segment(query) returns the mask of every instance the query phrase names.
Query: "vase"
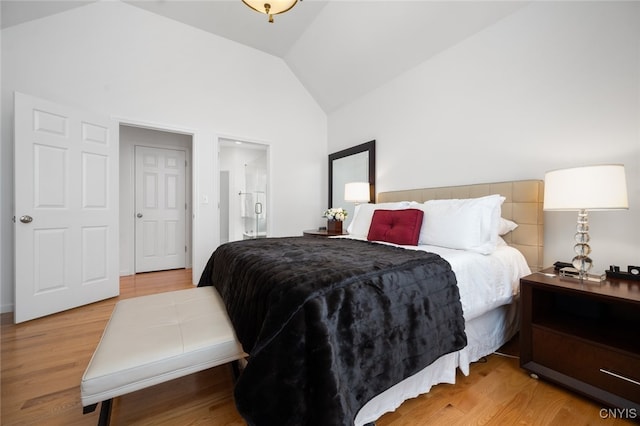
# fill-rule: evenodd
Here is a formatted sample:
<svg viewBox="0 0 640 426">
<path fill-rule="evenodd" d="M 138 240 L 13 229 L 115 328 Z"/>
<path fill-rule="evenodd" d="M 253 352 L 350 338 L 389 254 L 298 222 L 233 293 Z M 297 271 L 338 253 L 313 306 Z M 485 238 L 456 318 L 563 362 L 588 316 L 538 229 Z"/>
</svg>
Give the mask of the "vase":
<svg viewBox="0 0 640 426">
<path fill-rule="evenodd" d="M 343 232 L 342 226 L 343 222 L 344 221 L 334 220 L 328 220 L 327 223 L 327 232 L 330 234 L 342 234 Z"/>
</svg>

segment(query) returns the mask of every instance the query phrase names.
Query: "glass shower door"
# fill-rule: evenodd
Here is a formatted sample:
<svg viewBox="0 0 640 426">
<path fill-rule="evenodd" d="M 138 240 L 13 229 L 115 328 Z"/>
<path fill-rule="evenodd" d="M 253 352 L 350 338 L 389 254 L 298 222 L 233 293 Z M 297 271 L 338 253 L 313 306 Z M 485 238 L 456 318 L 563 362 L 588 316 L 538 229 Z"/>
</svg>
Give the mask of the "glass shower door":
<svg viewBox="0 0 640 426">
<path fill-rule="evenodd" d="M 267 182 L 266 157 L 260 157 L 245 165 L 245 181 L 246 191 L 241 194 L 242 209 L 245 213 L 243 217 L 244 227 L 243 239 L 260 238 L 266 238 L 267 234 Z"/>
</svg>

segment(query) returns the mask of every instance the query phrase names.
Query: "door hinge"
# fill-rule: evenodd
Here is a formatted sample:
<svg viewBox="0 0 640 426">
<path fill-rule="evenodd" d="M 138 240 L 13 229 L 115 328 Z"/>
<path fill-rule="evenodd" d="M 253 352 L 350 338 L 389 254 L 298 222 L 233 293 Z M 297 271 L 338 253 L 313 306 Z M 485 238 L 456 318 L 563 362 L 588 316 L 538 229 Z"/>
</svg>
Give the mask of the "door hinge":
<svg viewBox="0 0 640 426">
<path fill-rule="evenodd" d="M 186 244 L 185 247 L 185 253 L 188 251 L 187 248 Z"/>
</svg>

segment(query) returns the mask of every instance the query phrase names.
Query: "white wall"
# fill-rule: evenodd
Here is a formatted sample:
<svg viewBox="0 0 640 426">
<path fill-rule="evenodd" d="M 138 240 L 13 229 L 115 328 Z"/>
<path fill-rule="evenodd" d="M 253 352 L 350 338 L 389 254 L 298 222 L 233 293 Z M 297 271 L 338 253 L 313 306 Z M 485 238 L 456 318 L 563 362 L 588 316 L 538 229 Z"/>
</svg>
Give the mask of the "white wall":
<svg viewBox="0 0 640 426">
<path fill-rule="evenodd" d="M 317 217 L 323 209 L 326 191 L 326 116 L 281 59 L 122 3 L 109 1 L 95 3 L 69 11 L 2 30 L 2 129 L 1 133 L 2 165 L 2 260 L 1 307 L 3 312 L 13 308 L 13 226 L 9 219 L 13 214 L 13 141 L 13 92 L 18 91 L 57 102 L 116 117 L 129 122 L 157 123 L 159 127 L 193 129 L 194 172 L 194 279 L 198 279 L 204 264 L 218 242 L 217 202 L 218 170 L 215 162 L 218 136 L 222 134 L 268 142 L 271 148 L 272 236 L 299 235 L 302 230 L 315 226 Z M 318 194 L 308 188 L 319 188 Z"/>
<path fill-rule="evenodd" d="M 624 163 L 627 175 L 630 211 L 592 212 L 590 216 L 594 271 L 604 271 L 610 263 L 640 265 L 640 2 L 534 2 L 522 10 L 429 60 L 365 96 L 329 115 L 329 153 L 369 140 L 377 139 L 377 191 L 525 179 L 543 179 L 546 170 L 599 163 Z M 545 216 L 545 264 L 572 259 L 576 216 L 573 212 L 547 212 Z"/>
</svg>

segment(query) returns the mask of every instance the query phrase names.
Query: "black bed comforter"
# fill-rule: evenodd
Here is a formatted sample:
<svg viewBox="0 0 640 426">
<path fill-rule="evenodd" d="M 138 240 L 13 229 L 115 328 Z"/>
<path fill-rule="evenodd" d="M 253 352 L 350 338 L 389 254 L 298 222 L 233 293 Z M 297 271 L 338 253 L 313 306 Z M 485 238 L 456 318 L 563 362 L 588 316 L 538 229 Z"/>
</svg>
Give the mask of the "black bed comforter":
<svg viewBox="0 0 640 426">
<path fill-rule="evenodd" d="M 199 286 L 214 285 L 221 294 L 238 337 L 250 358 L 234 389 L 237 409 L 250 425 L 351 425 L 359 409 L 372 397 L 427 366 L 440 356 L 460 349 L 466 345 L 461 305 L 455 276 L 447 262 L 436 254 L 409 250 L 355 240 L 292 237 L 249 240 L 224 244 L 213 253 L 200 279 Z"/>
</svg>

